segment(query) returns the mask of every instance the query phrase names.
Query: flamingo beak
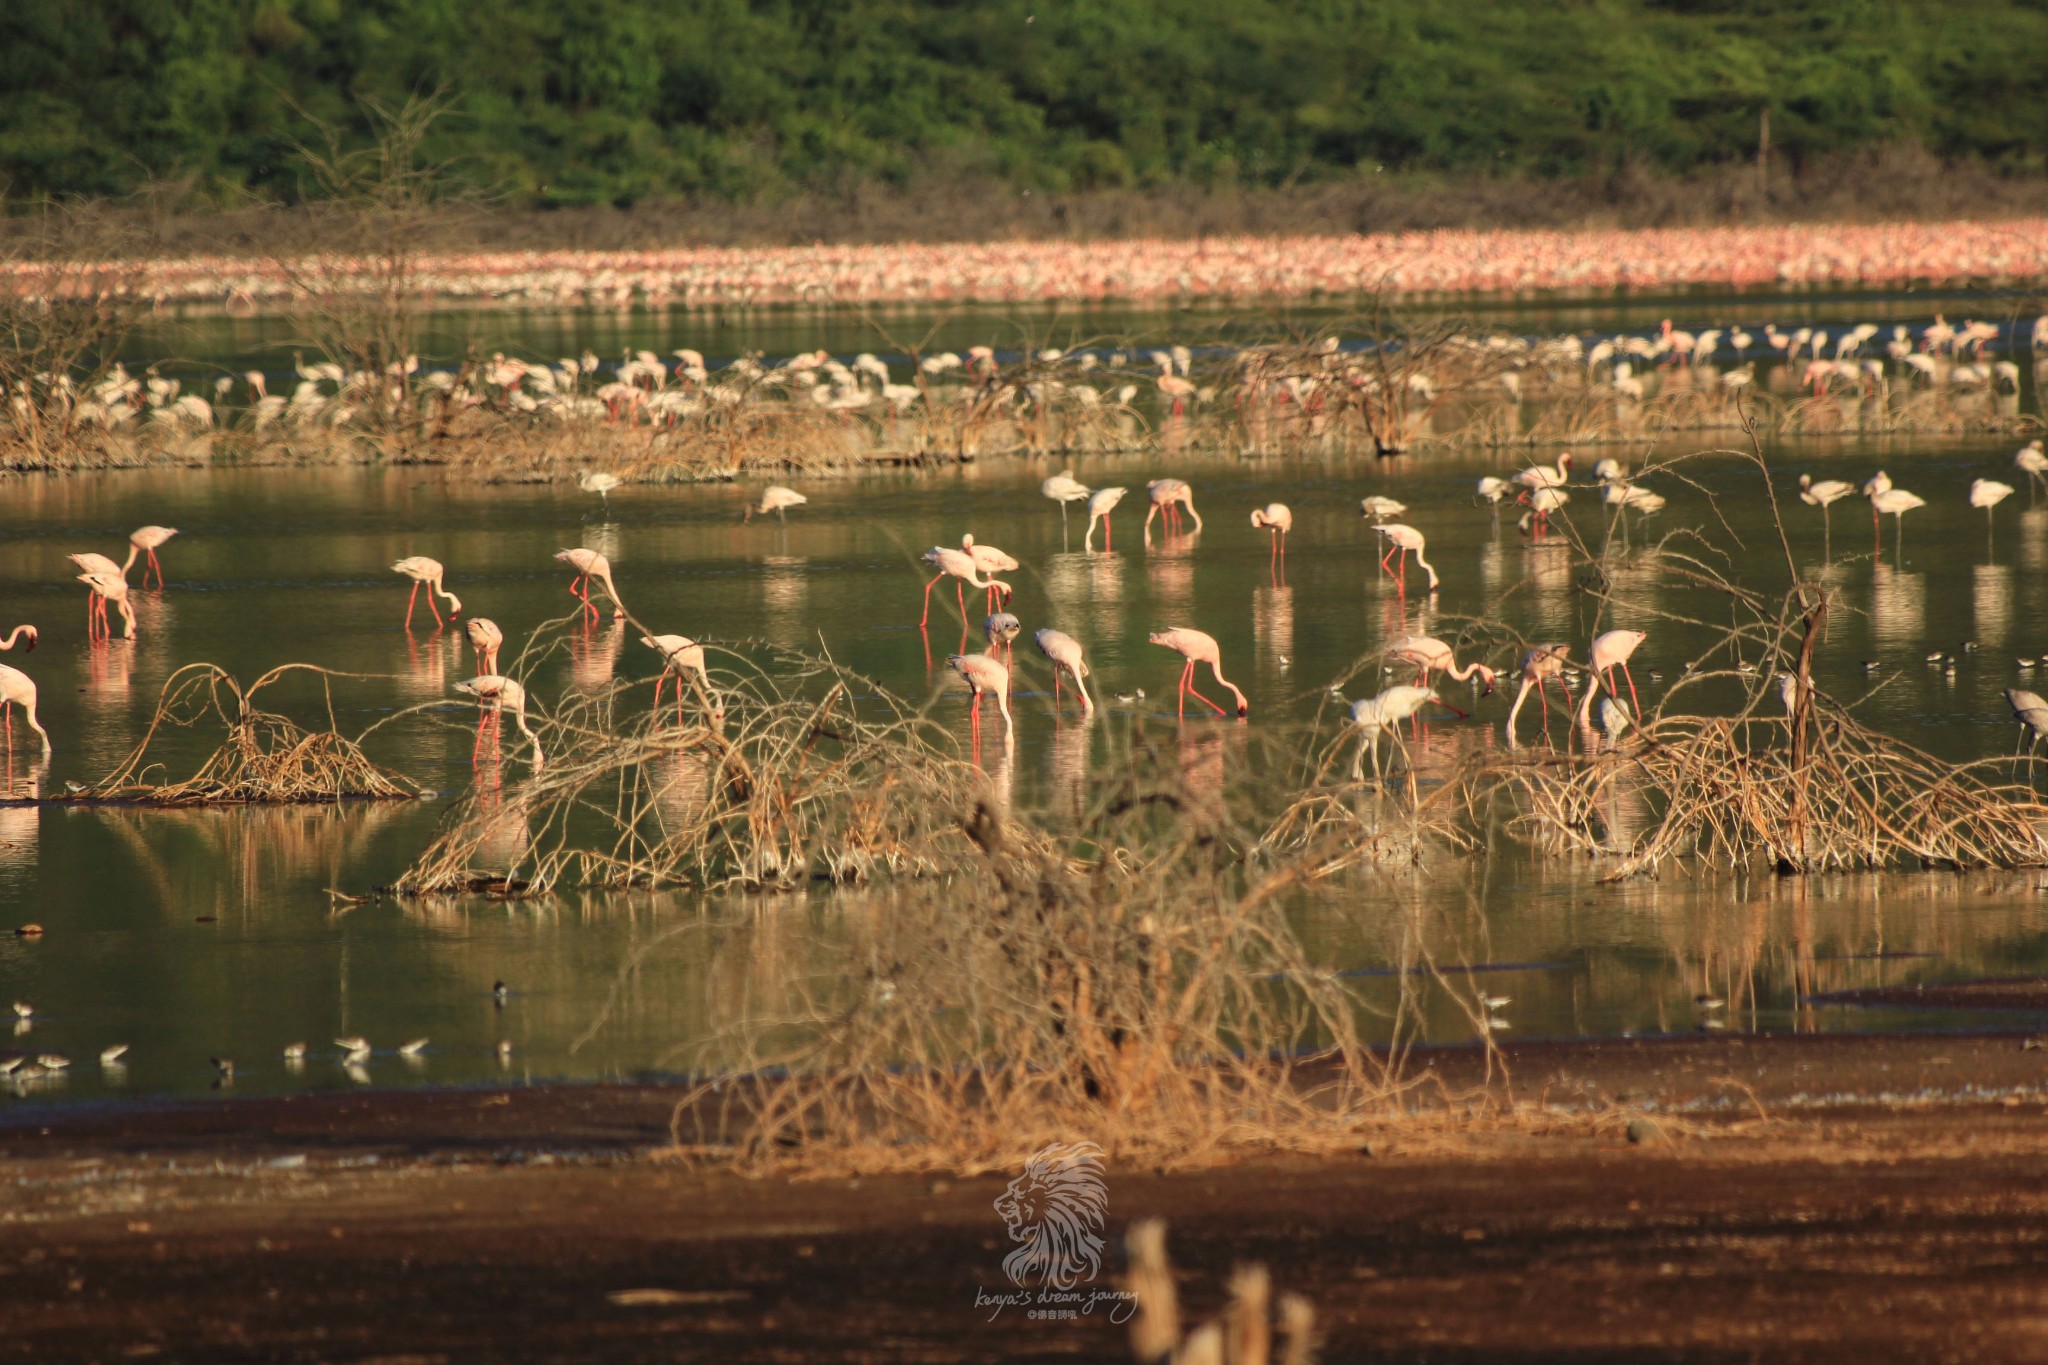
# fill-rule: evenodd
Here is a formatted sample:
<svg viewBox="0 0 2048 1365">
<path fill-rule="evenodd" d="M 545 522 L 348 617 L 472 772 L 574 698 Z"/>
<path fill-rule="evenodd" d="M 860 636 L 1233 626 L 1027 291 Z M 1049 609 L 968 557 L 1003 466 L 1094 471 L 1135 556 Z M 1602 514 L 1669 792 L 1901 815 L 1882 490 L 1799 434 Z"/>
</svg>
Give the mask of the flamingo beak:
<svg viewBox="0 0 2048 1365">
<path fill-rule="evenodd" d="M 39 640 L 39 635 L 35 634 L 30 634 L 27 639 L 25 652 L 33 652 L 37 647 Z"/>
<path fill-rule="evenodd" d="M 1494 690 L 1494 680 L 1490 678 L 1485 680 L 1481 695 L 1482 698 L 1491 696 Z"/>
</svg>

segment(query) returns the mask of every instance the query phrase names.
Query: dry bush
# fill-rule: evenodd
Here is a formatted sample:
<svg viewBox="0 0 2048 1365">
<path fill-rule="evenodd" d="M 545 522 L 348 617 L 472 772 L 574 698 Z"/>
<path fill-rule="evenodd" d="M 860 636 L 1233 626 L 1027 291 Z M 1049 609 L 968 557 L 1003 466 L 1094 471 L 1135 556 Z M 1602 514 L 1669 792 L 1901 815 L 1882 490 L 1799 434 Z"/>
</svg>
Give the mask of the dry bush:
<svg viewBox="0 0 2048 1365">
<path fill-rule="evenodd" d="M 245 689 L 216 665 L 201 663 L 182 666 L 166 680 L 150 725 L 138 745 L 111 775 L 73 793 L 70 799 L 172 806 L 328 802 L 351 798 L 392 799 L 417 797 L 421 790 L 408 779 L 368 760 L 359 742 L 340 735 L 333 717 L 329 679 L 352 676 L 310 665 L 288 664 L 267 671 Z M 326 729 L 308 730 L 284 715 L 257 709 L 255 699 L 262 690 L 293 674 L 311 674 L 321 678 L 328 711 Z M 188 778 L 169 779 L 160 775 L 161 764 L 151 758 L 151 749 L 167 731 L 191 728 L 209 721 L 218 721 L 227 731 L 221 743 Z"/>
</svg>

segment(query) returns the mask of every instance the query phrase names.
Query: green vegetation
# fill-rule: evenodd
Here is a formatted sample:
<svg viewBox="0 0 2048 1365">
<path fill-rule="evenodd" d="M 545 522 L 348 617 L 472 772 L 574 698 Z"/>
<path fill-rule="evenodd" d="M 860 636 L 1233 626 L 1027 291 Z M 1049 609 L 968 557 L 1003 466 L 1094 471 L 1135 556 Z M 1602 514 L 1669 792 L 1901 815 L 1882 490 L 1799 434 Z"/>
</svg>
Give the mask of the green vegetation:
<svg viewBox="0 0 2048 1365">
<path fill-rule="evenodd" d="M 2048 0 L 1398 0 L 604 0 L 69 0 L 0 5 L 0 191 L 12 198 L 118 195 L 170 179 L 207 204 L 300 199 L 318 192 L 297 152 L 324 125 L 369 132 L 372 105 L 443 90 L 450 114 L 435 125 L 433 157 L 464 180 L 532 205 L 627 204 L 695 196 L 756 203 L 805 192 L 997 182 L 1037 193 L 1184 186 L 1214 191 L 1354 180 L 1380 172 L 1538 178 L 1608 175 L 1630 166 L 1681 175 L 1754 158 L 1765 109 L 1778 166 L 1881 145 L 1909 145 L 2004 172 L 2041 172 L 2048 147 Z"/>
</svg>

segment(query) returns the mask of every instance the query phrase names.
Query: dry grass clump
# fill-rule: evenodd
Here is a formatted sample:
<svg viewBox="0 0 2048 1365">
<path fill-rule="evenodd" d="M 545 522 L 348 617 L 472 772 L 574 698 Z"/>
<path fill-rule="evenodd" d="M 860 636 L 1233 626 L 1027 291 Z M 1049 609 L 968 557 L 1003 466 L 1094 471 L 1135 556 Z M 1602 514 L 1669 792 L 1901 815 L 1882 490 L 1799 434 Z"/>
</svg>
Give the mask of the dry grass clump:
<svg viewBox="0 0 2048 1365">
<path fill-rule="evenodd" d="M 349 676 L 311 665 L 289 664 L 268 670 L 244 690 L 229 673 L 207 662 L 181 667 L 166 680 L 148 730 L 128 757 L 109 777 L 73 793 L 71 799 L 171 806 L 332 802 L 347 798 L 392 799 L 417 797 L 421 790 L 410 780 L 369 760 L 358 743 L 338 733 L 329 693 L 326 729 L 308 730 L 286 716 L 256 708 L 256 694 L 291 674 L 310 673 L 324 680 Z M 209 720 L 219 721 L 227 731 L 221 743 L 188 778 L 170 781 L 157 776 L 161 765 L 150 757 L 152 748 L 168 730 L 192 728 Z"/>
</svg>

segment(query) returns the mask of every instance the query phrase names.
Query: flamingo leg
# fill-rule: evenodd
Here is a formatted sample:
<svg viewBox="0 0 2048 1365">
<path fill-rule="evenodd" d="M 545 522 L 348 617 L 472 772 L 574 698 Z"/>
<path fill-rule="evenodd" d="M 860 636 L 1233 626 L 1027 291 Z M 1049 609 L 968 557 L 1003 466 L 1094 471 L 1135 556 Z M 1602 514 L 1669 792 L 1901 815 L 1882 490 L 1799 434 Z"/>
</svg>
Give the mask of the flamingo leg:
<svg viewBox="0 0 2048 1365">
<path fill-rule="evenodd" d="M 435 598 L 436 594 L 434 590 L 430 588 L 428 599 L 430 608 L 437 625 L 437 630 L 445 624 L 439 612 Z"/>
<path fill-rule="evenodd" d="M 415 581 L 409 596 L 408 607 L 405 624 L 405 630 L 411 631 L 413 614 L 420 583 Z"/>
<path fill-rule="evenodd" d="M 148 565 L 156 573 L 157 585 L 161 590 L 165 585 L 161 568 L 153 547 L 147 550 Z"/>
<path fill-rule="evenodd" d="M 666 670 L 658 675 L 656 689 L 653 700 L 653 710 L 658 714 L 660 706 L 663 687 L 666 680 Z"/>
<path fill-rule="evenodd" d="M 1102 518 L 1105 535 L 1105 552 L 1113 551 L 1113 525 L 1111 517 L 1107 515 Z"/>
<path fill-rule="evenodd" d="M 1542 711 L 1543 731 L 1547 744 L 1550 736 L 1548 721 L 1548 713 L 1546 679 L 1539 677 L 1537 683 Z"/>
<path fill-rule="evenodd" d="M 932 588 L 945 576 L 943 572 L 929 581 L 924 592 L 924 614 L 920 621 L 921 629 L 928 626 L 929 612 L 929 599 Z"/>
<path fill-rule="evenodd" d="M 1631 695 L 1631 704 L 1633 709 L 1632 720 L 1639 723 L 1642 714 L 1639 701 L 1628 664 L 1625 659 L 1621 664 L 1625 677 L 1629 683 Z M 1610 692 L 1611 690 L 1611 673 L 1610 669 Z"/>
<path fill-rule="evenodd" d="M 1184 672 L 1184 683 L 1187 691 L 1207 705 L 1220 716 L 1228 715 L 1225 708 L 1210 699 L 1200 692 L 1193 681 L 1195 662 L 1190 660 Z"/>
<path fill-rule="evenodd" d="M 1193 659 L 1188 659 L 1185 664 L 1177 689 L 1177 696 L 1179 712 L 1179 717 L 1184 721 L 1186 693 L 1190 686 L 1194 667 Z"/>
<path fill-rule="evenodd" d="M 961 581 L 956 579 L 956 598 L 963 625 L 963 642 L 965 637 L 967 615 L 964 604 L 964 589 Z"/>
</svg>

